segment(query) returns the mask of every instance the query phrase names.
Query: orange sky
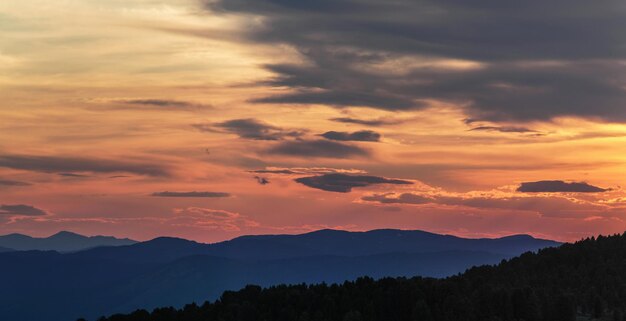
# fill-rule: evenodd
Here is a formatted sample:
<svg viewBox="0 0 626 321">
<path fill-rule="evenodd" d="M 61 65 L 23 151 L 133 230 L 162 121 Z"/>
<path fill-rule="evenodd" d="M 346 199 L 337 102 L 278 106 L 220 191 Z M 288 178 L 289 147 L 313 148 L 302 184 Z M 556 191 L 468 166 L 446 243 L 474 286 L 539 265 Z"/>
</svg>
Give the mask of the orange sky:
<svg viewBox="0 0 626 321">
<path fill-rule="evenodd" d="M 269 43 L 250 38 L 248 32 L 262 25 L 270 18 L 245 12 L 217 12 L 193 0 L 150 1 L 29 0 L 0 2 L 0 205 L 0 234 L 19 232 L 43 237 L 65 229 L 88 235 L 104 234 L 144 240 L 163 235 L 213 242 L 245 234 L 296 233 L 325 228 L 364 230 L 380 228 L 420 229 L 469 237 L 498 236 L 520 233 L 568 241 L 591 235 L 626 231 L 626 196 L 620 186 L 625 177 L 626 125 L 602 115 L 563 112 L 547 117 L 466 120 L 475 116 L 462 98 L 418 98 L 421 108 L 392 109 L 363 104 L 273 102 L 258 100 L 301 91 L 301 87 L 271 83 L 278 71 L 267 67 L 270 63 L 306 66 L 309 62 L 294 42 Z M 382 73 L 406 81 L 413 69 L 463 75 L 489 68 L 492 61 L 414 53 L 392 54 L 353 67 L 373 77 Z M 294 179 L 330 174 L 373 176 L 406 181 L 413 184 L 371 184 L 343 193 L 314 188 Z M 607 191 L 590 193 L 569 191 L 528 193 L 517 191 L 521 183 L 547 180 L 584 182 Z M 332 140 L 319 135 L 331 131 L 348 134 L 368 129 L 380 135 L 379 141 Z M 381 121 L 377 123 L 338 122 L 337 118 Z M 177 193 L 179 197 L 152 195 L 165 191 Z M 190 197 L 190 192 L 209 192 L 202 197 Z M 494 87 L 516 90 L 499 83 Z M 244 120 L 240 127 L 232 120 Z M 259 184 L 261 177 L 270 183 Z"/>
</svg>

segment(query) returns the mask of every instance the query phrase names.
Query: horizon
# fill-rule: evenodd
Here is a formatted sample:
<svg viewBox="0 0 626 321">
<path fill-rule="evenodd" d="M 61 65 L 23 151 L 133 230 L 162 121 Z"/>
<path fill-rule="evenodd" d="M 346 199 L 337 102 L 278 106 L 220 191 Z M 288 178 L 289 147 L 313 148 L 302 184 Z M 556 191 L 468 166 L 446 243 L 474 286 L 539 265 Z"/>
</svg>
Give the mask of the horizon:
<svg viewBox="0 0 626 321">
<path fill-rule="evenodd" d="M 317 232 L 326 231 L 331 231 L 355 233 L 365 233 L 377 231 L 393 231 L 416 232 L 421 232 L 443 236 L 450 236 L 465 239 L 497 239 L 520 236 L 528 236 L 538 240 L 542 240 L 553 241 L 561 243 L 571 243 L 585 239 L 584 238 L 573 241 L 566 241 L 555 239 L 547 239 L 535 236 L 531 234 L 508 234 L 500 236 L 486 237 L 466 237 L 452 234 L 438 233 L 424 230 L 414 229 L 405 229 L 377 228 L 379 229 L 365 230 L 361 231 L 353 230 L 327 229 L 312 230 L 310 231 L 299 233 L 262 234 L 245 234 L 226 239 L 210 242 L 203 242 L 198 240 L 176 236 L 166 235 L 162 235 L 146 239 L 135 239 L 128 237 L 116 235 L 110 235 L 94 234 L 96 235 L 83 234 L 67 230 L 61 230 L 52 234 L 46 235 L 33 235 L 18 233 L 0 234 L 0 237 L 14 235 L 20 235 L 34 238 L 43 239 L 49 238 L 62 233 L 67 233 L 87 237 L 112 237 L 118 239 L 124 239 L 140 243 L 143 242 L 147 242 L 161 238 L 170 238 L 186 240 L 204 244 L 210 244 L 230 241 L 240 237 L 257 236 L 293 236 L 304 235 Z M 589 237 L 596 237 L 604 234 L 597 234 Z M 607 234 L 604 236 L 607 236 L 622 233 L 614 233 L 612 234 Z"/>
<path fill-rule="evenodd" d="M 526 234 L 545 239 L 575 241 L 594 235 L 621 233 L 626 230 L 625 152 L 626 134 L 626 42 L 623 4 L 614 0 L 600 6 L 581 0 L 558 1 L 547 7 L 537 1 L 505 4 L 494 2 L 345 0 L 313 2 L 266 0 L 67 0 L 59 7 L 46 0 L 25 0 L 0 3 L 0 143 L 0 234 L 50 235 L 65 229 L 85 235 L 112 235 L 144 240 L 164 235 L 209 243 L 251 234 L 294 234 L 326 228 L 361 231 L 384 228 L 428 231 L 471 238 Z"/>
</svg>

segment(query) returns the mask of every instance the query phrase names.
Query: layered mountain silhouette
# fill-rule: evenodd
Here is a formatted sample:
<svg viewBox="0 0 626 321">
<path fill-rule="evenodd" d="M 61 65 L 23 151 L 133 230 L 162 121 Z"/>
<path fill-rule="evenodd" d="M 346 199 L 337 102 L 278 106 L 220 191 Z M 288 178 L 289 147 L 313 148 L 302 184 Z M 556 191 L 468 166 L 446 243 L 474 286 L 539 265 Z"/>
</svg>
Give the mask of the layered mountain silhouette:
<svg viewBox="0 0 626 321">
<path fill-rule="evenodd" d="M 138 242 L 126 238 L 120 239 L 108 236 L 97 236 L 89 237 L 66 231 L 62 231 L 47 238 L 37 238 L 21 234 L 12 234 L 0 236 L 0 247 L 22 251 L 29 250 L 52 250 L 62 252 L 69 252 L 104 246 L 117 246 L 134 244 Z M 0 252 L 3 250 L 0 248 Z"/>
<path fill-rule="evenodd" d="M 351 232 L 331 230 L 322 230 L 300 235 L 280 235 L 246 236 L 220 243 L 206 244 L 175 238 L 161 238 L 125 246 L 101 247 L 65 254 L 54 251 L 23 251 L 0 253 L 0 316 L 1 320 L 74 320 L 80 317 L 93 318 L 119 312 L 127 312 L 140 308 L 150 309 L 161 306 L 181 306 L 187 303 L 217 299 L 226 290 L 236 290 L 248 284 L 263 285 L 336 282 L 355 279 L 361 276 L 382 277 L 417 276 L 443 277 L 456 274 L 476 265 L 493 264 L 525 252 L 561 245 L 560 243 L 521 235 L 495 239 L 467 239 L 418 231 L 390 230 L 377 230 L 366 232 Z"/>
<path fill-rule="evenodd" d="M 362 278 L 337 284 L 281 285 L 264 288 L 250 285 L 235 292 L 227 291 L 216 302 L 185 305 L 181 310 L 165 306 L 151 311 L 139 310 L 127 315 L 117 314 L 98 321 L 165 321 L 190 320 L 258 321 L 267 320 L 390 321 L 617 321 L 626 321 L 626 233 L 621 235 L 591 237 L 575 243 L 523 254 L 494 266 L 473 267 L 462 274 L 443 279 L 423 278 Z"/>
</svg>

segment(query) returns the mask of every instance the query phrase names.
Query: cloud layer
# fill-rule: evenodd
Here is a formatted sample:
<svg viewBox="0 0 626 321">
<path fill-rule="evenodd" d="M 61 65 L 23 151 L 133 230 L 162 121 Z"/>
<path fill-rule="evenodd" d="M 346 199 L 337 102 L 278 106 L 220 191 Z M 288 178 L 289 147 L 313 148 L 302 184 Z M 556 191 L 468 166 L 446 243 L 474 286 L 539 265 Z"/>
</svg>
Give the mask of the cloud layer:
<svg viewBox="0 0 626 321">
<path fill-rule="evenodd" d="M 262 83 L 293 90 L 258 98 L 254 101 L 263 103 L 322 104 L 339 107 L 364 106 L 393 111 L 428 108 L 432 100 L 451 103 L 461 106 L 471 118 L 496 121 L 513 120 L 546 120 L 561 116 L 575 116 L 626 121 L 623 105 L 626 100 L 626 65 L 622 63 L 626 55 L 626 9 L 620 0 L 610 0 L 599 4 L 583 0 L 556 0 L 549 4 L 536 0 L 520 2 L 483 1 L 479 3 L 463 1 L 405 0 L 393 1 L 347 0 L 305 2 L 293 0 L 219 0 L 205 2 L 213 12 L 248 14 L 264 17 L 263 23 L 247 30 L 248 39 L 254 42 L 270 44 L 284 43 L 296 48 L 306 63 L 272 63 L 265 68 L 276 76 Z"/>
<path fill-rule="evenodd" d="M 369 156 L 370 152 L 358 146 L 331 141 L 323 140 L 299 140 L 297 141 L 286 141 L 272 147 L 266 151 L 270 154 L 294 156 L 299 157 L 312 157 L 335 158 L 339 158 L 362 157 Z"/>
<path fill-rule="evenodd" d="M 379 133 L 369 130 L 361 130 L 363 131 L 358 131 L 350 133 L 351 132 L 345 132 L 329 131 L 325 133 L 320 135 L 325 138 L 330 140 L 345 141 L 363 141 L 376 142 L 380 141 L 381 136 Z"/>
<path fill-rule="evenodd" d="M 306 186 L 313 188 L 331 192 L 347 193 L 352 191 L 352 188 L 359 187 L 365 187 L 373 185 L 382 184 L 408 185 L 414 183 L 410 181 L 395 179 L 390 179 L 376 176 L 358 175 L 334 174 L 327 174 L 323 175 L 297 178 L 295 181 Z"/>
<path fill-rule="evenodd" d="M 169 197 L 192 198 L 218 198 L 229 197 L 230 195 L 229 193 L 221 192 L 194 191 L 188 192 L 179 192 L 166 191 L 162 192 L 156 192 L 150 195 L 157 197 Z"/>
<path fill-rule="evenodd" d="M 14 216 L 12 215 L 23 216 L 42 216 L 47 214 L 45 211 L 30 205 L 18 204 L 12 205 L 8 205 L 2 204 L 0 207 L 0 215 L 9 215 Z"/>
<path fill-rule="evenodd" d="M 281 140 L 287 138 L 293 138 L 302 136 L 305 132 L 296 130 L 289 130 L 268 124 L 256 119 L 250 118 L 245 119 L 235 119 L 213 124 L 195 124 L 194 127 L 202 131 L 220 132 L 221 131 L 237 135 L 242 138 L 246 139 L 261 140 Z"/>
<path fill-rule="evenodd" d="M 116 160 L 92 158 L 49 156 L 23 155 L 0 155 L 0 167 L 49 173 L 60 172 L 64 173 L 81 172 L 107 173 L 124 172 L 141 175 L 156 176 L 167 176 L 168 172 L 166 168 L 160 165 L 148 163 L 130 162 Z"/>
<path fill-rule="evenodd" d="M 517 190 L 518 192 L 531 193 L 557 193 L 561 192 L 578 193 L 594 193 L 605 192 L 609 190 L 588 184 L 584 182 L 572 182 L 570 183 L 558 180 L 549 180 L 547 181 L 527 182 L 521 183 Z"/>
</svg>

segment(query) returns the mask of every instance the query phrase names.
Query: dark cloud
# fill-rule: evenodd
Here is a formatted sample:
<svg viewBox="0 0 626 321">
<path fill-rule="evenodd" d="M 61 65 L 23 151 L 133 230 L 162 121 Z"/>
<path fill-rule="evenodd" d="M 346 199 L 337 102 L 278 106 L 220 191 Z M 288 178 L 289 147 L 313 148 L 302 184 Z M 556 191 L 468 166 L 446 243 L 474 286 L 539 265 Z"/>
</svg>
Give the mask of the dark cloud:
<svg viewBox="0 0 626 321">
<path fill-rule="evenodd" d="M 309 1 L 287 0 L 204 0 L 208 7 L 217 12 L 262 15 L 264 23 L 246 31 L 249 41 L 271 44 L 287 44 L 299 51 L 306 63 L 278 63 L 265 66 L 275 76 L 261 84 L 292 89 L 293 90 L 258 98 L 256 103 L 323 104 L 337 107 L 364 106 L 393 111 L 420 109 L 430 105 L 425 101 L 436 100 L 463 106 L 470 119 L 501 121 L 547 120 L 561 116 L 576 116 L 625 122 L 626 113 L 623 107 L 626 100 L 626 64 L 621 63 L 626 57 L 626 8 L 621 0 L 610 0 L 600 3 L 584 0 L 526 1 L 520 2 L 489 0 L 480 2 L 420 0 L 377 1 L 373 0 L 333 0 Z M 441 63 L 442 59 L 455 59 L 456 65 Z M 458 61 L 473 61 L 474 65 L 462 65 Z"/>
<path fill-rule="evenodd" d="M 326 133 L 319 135 L 327 139 L 333 140 L 344 141 L 363 141 L 376 142 L 380 141 L 381 136 L 379 133 L 369 130 L 361 130 L 363 131 L 358 131 L 350 133 L 348 132 L 327 131 Z"/>
<path fill-rule="evenodd" d="M 255 178 L 258 183 L 262 185 L 266 185 L 270 183 L 270 181 L 266 178 L 258 176 L 253 177 Z"/>
<path fill-rule="evenodd" d="M 337 174 L 326 174 L 324 175 L 305 177 L 295 179 L 295 181 L 309 187 L 332 192 L 349 193 L 354 187 L 365 187 L 378 184 L 397 184 L 401 185 L 414 184 L 410 181 L 395 179 L 390 179 L 376 176 Z"/>
<path fill-rule="evenodd" d="M 0 186 L 26 186 L 33 185 L 27 182 L 18 181 L 10 180 L 0 180 Z"/>
<path fill-rule="evenodd" d="M 72 173 L 58 173 L 57 175 L 65 177 L 81 178 L 90 177 L 87 175 Z"/>
<path fill-rule="evenodd" d="M 489 131 L 493 132 L 512 133 L 537 133 L 537 131 L 524 127 L 508 126 L 481 126 L 470 129 L 470 131 Z"/>
<path fill-rule="evenodd" d="M 342 158 L 355 157 L 361 157 L 370 155 L 368 151 L 357 146 L 325 140 L 300 140 L 296 141 L 289 141 L 283 142 L 271 148 L 267 152 L 270 154 L 276 154 L 293 156 L 306 157 Z"/>
<path fill-rule="evenodd" d="M 393 125 L 402 123 L 403 121 L 399 120 L 387 119 L 362 119 L 347 117 L 340 117 L 336 118 L 328 119 L 331 121 L 345 123 L 356 124 L 370 126 L 376 126 Z"/>
<path fill-rule="evenodd" d="M 32 216 L 42 216 L 48 214 L 43 210 L 39 209 L 33 206 L 21 204 L 9 205 L 2 204 L 0 207 L 0 215 L 9 215 Z"/>
<path fill-rule="evenodd" d="M 162 192 L 156 192 L 150 195 L 157 197 L 170 197 L 193 198 L 220 198 L 229 197 L 230 195 L 229 193 L 219 192 L 196 191 L 186 192 L 175 192 L 166 191 Z"/>
<path fill-rule="evenodd" d="M 297 130 L 288 130 L 268 124 L 253 118 L 249 118 L 247 119 L 234 119 L 219 123 L 209 124 L 195 124 L 194 127 L 202 131 L 219 132 L 225 132 L 238 135 L 241 138 L 257 140 L 281 140 L 285 138 L 293 138 L 302 136 L 305 132 Z"/>
<path fill-rule="evenodd" d="M 0 155 L 0 167 L 49 173 L 64 172 L 83 172 L 106 173 L 124 172 L 152 176 L 167 176 L 168 172 L 166 168 L 155 164 L 104 159 L 98 159 L 74 157 L 42 156 L 22 155 Z"/>
<path fill-rule="evenodd" d="M 179 109 L 196 108 L 202 107 L 206 108 L 211 106 L 200 104 L 183 101 L 172 100 L 160 99 L 132 99 L 130 100 L 119 100 L 116 102 L 132 105 L 150 106 L 166 108 L 175 108 Z"/>
<path fill-rule="evenodd" d="M 547 181 L 528 182 L 524 182 L 518 187 L 517 191 L 527 193 L 556 193 L 560 192 L 581 193 L 596 193 L 609 191 L 611 189 L 606 189 L 594 186 L 584 182 L 566 182 L 558 180 L 545 180 Z"/>
</svg>

